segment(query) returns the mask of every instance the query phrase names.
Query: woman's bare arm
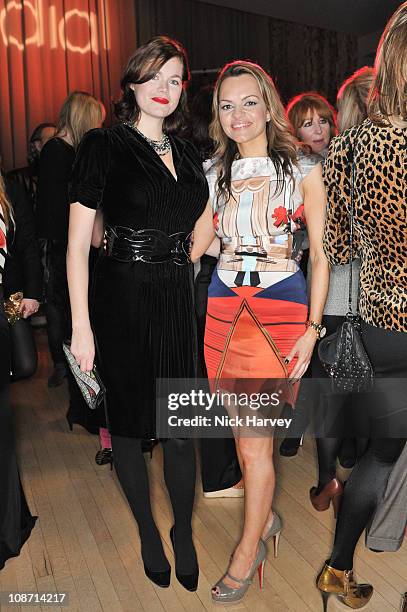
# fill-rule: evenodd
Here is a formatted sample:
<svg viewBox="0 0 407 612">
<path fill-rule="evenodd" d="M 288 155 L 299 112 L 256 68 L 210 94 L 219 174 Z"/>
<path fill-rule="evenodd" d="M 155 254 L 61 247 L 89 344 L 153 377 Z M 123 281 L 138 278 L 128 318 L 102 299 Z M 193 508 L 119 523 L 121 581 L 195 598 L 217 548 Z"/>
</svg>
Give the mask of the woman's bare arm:
<svg viewBox="0 0 407 612">
<path fill-rule="evenodd" d="M 77 202 L 70 206 L 70 215 L 67 260 L 67 271 L 72 317 L 72 330 L 71 351 L 79 364 L 82 371 L 90 371 L 93 366 L 95 352 L 93 335 L 90 324 L 88 302 L 88 287 L 89 281 L 88 266 L 89 252 L 95 220 L 96 211 L 86 207 Z"/>
<path fill-rule="evenodd" d="M 329 284 L 330 267 L 323 248 L 323 240 L 326 210 L 326 194 L 322 176 L 322 168 L 319 163 L 304 180 L 302 184 L 304 199 L 304 210 L 307 223 L 308 233 L 310 245 L 310 259 L 312 271 L 309 319 L 317 322 L 321 322 L 324 308 L 328 292 Z"/>
<path fill-rule="evenodd" d="M 318 323 L 321 323 L 329 285 L 329 264 L 324 252 L 322 243 L 326 210 L 326 195 L 322 175 L 322 168 L 319 163 L 301 183 L 305 214 L 310 244 L 310 258 L 312 269 L 312 274 L 309 319 Z M 300 337 L 287 358 L 291 360 L 298 352 L 298 360 L 290 376 L 294 378 L 299 378 L 305 373 L 310 361 L 317 337 L 316 331 L 310 326 L 305 333 Z"/>
</svg>

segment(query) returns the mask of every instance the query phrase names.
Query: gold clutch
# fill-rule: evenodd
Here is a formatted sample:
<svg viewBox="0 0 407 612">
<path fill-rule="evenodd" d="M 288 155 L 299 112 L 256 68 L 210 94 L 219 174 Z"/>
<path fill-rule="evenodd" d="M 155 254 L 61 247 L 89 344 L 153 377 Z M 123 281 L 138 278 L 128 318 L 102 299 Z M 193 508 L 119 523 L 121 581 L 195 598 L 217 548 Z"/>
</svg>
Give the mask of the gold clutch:
<svg viewBox="0 0 407 612">
<path fill-rule="evenodd" d="M 21 312 L 20 314 L 19 310 L 23 297 L 23 292 L 16 292 L 18 293 L 11 294 L 8 299 L 4 303 L 4 308 L 7 319 L 9 324 L 12 325 L 16 323 L 21 317 Z"/>
</svg>

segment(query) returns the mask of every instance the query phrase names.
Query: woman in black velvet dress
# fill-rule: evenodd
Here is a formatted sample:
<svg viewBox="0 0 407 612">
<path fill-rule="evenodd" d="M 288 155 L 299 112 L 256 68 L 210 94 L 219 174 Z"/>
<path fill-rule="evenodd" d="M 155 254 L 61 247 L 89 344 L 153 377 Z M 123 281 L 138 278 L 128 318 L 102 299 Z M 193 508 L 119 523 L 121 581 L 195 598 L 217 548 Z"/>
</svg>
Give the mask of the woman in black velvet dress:
<svg viewBox="0 0 407 612">
<path fill-rule="evenodd" d="M 10 342 L 8 325 L 3 306 L 3 290 L 2 279 L 7 256 L 7 243 L 6 236 L 13 223 L 11 215 L 11 208 L 5 192 L 3 180 L 0 174 L 0 571 L 9 558 L 19 555 L 22 546 L 28 538 L 35 523 L 36 518 L 31 516 L 20 481 L 17 465 L 14 436 L 12 413 L 9 398 L 10 356 Z"/>
<path fill-rule="evenodd" d="M 172 134 L 181 125 L 185 96 L 184 86 L 189 75 L 185 52 L 177 42 L 164 37 L 157 37 L 137 50 L 128 63 L 122 81 L 123 97 L 116 107 L 116 114 L 122 122 L 112 128 L 93 130 L 83 138 L 73 169 L 68 257 L 68 276 L 72 310 L 73 330 L 71 349 L 83 371 L 91 370 L 95 352 L 94 337 L 101 371 L 107 390 L 107 410 L 115 467 L 121 484 L 139 527 L 142 554 L 146 575 L 160 586 L 169 586 L 170 570 L 151 511 L 147 473 L 141 450 L 141 440 L 156 438 L 156 411 L 155 386 L 157 378 L 194 377 L 196 361 L 195 319 L 192 296 L 192 267 L 183 248 L 188 249 L 188 236 L 206 207 L 208 190 L 199 158 L 193 146 Z M 195 458 L 192 440 L 169 439 L 163 442 L 164 474 L 173 509 L 175 524 L 171 532 L 176 560 L 176 577 L 189 591 L 197 588 L 198 568 L 191 530 L 191 520 L 195 483 Z M 87 297 L 87 261 L 96 209 L 102 210 L 106 240 L 106 253 L 100 260 L 95 275 L 91 312 L 93 335 L 89 320 Z M 153 245 L 150 253 L 146 244 L 149 239 Z"/>
</svg>

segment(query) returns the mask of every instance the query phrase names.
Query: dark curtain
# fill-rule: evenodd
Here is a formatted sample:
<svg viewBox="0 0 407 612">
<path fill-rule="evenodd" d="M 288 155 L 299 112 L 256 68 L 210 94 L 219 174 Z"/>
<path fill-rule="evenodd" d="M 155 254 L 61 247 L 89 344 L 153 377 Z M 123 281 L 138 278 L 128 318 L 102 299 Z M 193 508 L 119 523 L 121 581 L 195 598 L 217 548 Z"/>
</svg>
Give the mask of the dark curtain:
<svg viewBox="0 0 407 612">
<path fill-rule="evenodd" d="M 334 103 L 339 84 L 356 69 L 357 57 L 357 40 L 356 36 L 284 21 L 191 0 L 136 0 L 137 39 L 141 44 L 156 34 L 167 34 L 180 40 L 187 49 L 192 70 L 220 68 L 225 63 L 234 59 L 249 59 L 261 64 L 273 77 L 285 102 L 294 95 L 305 90 L 318 90 Z M 191 86 L 194 91 L 202 84 L 215 80 L 215 73 L 204 75 L 193 75 Z"/>
<path fill-rule="evenodd" d="M 34 127 L 44 121 L 56 122 L 62 102 L 68 93 L 74 90 L 85 90 L 104 102 L 109 123 L 111 116 L 111 100 L 120 93 L 120 76 L 126 60 L 136 46 L 134 0 L 0 0 L 0 154 L 3 158 L 3 164 L 6 170 L 26 164 L 27 141 Z"/>
</svg>

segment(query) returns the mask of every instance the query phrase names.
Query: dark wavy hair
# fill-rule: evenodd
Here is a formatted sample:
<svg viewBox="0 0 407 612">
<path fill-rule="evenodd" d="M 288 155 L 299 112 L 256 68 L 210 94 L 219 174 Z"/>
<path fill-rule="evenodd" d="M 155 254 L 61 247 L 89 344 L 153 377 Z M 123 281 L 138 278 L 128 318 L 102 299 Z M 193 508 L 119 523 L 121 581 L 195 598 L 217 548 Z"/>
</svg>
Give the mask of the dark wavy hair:
<svg viewBox="0 0 407 612">
<path fill-rule="evenodd" d="M 27 159 L 29 165 L 34 165 L 39 161 L 40 153 L 35 144 L 36 142 L 41 141 L 42 131 L 46 128 L 55 128 L 56 130 L 56 125 L 54 123 L 44 122 L 36 126 L 31 135 L 29 140 L 28 147 Z"/>
<path fill-rule="evenodd" d="M 186 88 L 190 78 L 190 74 L 186 52 L 182 45 L 177 41 L 166 36 L 157 36 L 138 48 L 128 61 L 121 82 L 122 96 L 120 100 L 114 104 L 116 117 L 121 121 L 136 123 L 140 115 L 140 109 L 136 101 L 134 93 L 130 86 L 134 84 L 142 84 L 153 78 L 166 62 L 173 58 L 179 58 L 183 67 L 182 77 L 183 89 L 179 103 L 175 111 L 163 121 L 163 129 L 164 133 L 173 133 L 178 131 L 184 126 L 187 105 Z"/>
</svg>

